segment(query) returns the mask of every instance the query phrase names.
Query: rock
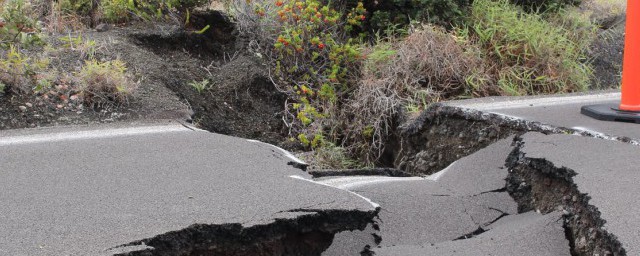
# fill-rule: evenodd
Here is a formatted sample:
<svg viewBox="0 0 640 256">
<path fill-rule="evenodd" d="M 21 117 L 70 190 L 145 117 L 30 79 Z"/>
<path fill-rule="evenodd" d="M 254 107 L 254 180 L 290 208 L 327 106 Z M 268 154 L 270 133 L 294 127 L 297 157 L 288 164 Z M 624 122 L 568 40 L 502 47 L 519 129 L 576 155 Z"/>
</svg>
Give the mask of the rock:
<svg viewBox="0 0 640 256">
<path fill-rule="evenodd" d="M 25 106 L 19 106 L 18 108 L 23 112 L 25 112 L 27 109 L 27 107 Z"/>
<path fill-rule="evenodd" d="M 29 103 L 27 103 L 23 104 L 29 108 L 32 108 L 33 106 L 33 104 Z"/>
<path fill-rule="evenodd" d="M 111 27 L 107 24 L 103 23 L 100 24 L 95 27 L 95 28 L 97 32 L 104 32 L 109 30 L 110 28 Z"/>
</svg>

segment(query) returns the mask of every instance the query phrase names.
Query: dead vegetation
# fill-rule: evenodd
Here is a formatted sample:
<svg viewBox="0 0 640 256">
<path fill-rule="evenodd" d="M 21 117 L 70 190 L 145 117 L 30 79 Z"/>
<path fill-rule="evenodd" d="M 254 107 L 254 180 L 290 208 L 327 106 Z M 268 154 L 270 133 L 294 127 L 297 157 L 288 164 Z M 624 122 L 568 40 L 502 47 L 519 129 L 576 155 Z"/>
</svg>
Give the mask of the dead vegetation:
<svg viewBox="0 0 640 256">
<path fill-rule="evenodd" d="M 478 55 L 478 49 L 472 45 L 456 41 L 456 38 L 440 28 L 428 24 L 416 29 L 408 36 L 402 40 L 382 42 L 364 51 L 368 57 L 363 66 L 362 73 L 356 89 L 343 108 L 341 120 L 350 120 L 344 123 L 346 127 L 346 146 L 353 155 L 365 156 L 365 162 L 375 162 L 382 154 L 388 137 L 402 117 L 407 107 L 421 109 L 430 103 L 469 93 L 467 80 L 477 74 L 481 74 L 482 60 Z M 489 92 L 491 88 L 478 88 Z M 487 78 L 472 78 L 480 81 Z"/>
</svg>

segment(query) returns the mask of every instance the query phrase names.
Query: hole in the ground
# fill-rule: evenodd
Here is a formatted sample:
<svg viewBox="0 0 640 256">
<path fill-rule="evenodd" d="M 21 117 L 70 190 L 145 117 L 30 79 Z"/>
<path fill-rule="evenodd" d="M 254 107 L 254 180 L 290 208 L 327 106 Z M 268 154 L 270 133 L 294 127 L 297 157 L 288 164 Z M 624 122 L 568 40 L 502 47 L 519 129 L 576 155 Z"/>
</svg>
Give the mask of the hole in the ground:
<svg viewBox="0 0 640 256">
<path fill-rule="evenodd" d="M 281 114 L 284 110 L 286 95 L 278 91 L 268 77 L 268 73 L 261 60 L 252 53 L 243 49 L 246 42 L 236 36 L 233 23 L 223 13 L 213 11 L 201 13 L 192 13 L 190 28 L 175 28 L 171 29 L 155 28 L 137 32 L 130 35 L 137 44 L 150 50 L 166 62 L 165 69 L 156 80 L 172 90 L 190 106 L 194 113 L 193 122 L 197 127 L 213 132 L 239 137 L 258 140 L 280 146 L 286 149 L 291 149 L 287 142 Z M 210 28 L 202 34 L 193 32 L 209 24 Z M 202 82 L 205 86 L 200 91 L 193 85 Z"/>
<path fill-rule="evenodd" d="M 195 12 L 191 15 L 190 22 L 185 28 L 175 25 L 161 25 L 131 34 L 132 39 L 137 43 L 146 47 L 151 50 L 156 54 L 163 56 L 170 56 L 173 52 L 180 51 L 189 53 L 193 57 L 209 60 L 216 60 L 225 58 L 225 53 L 233 53 L 235 50 L 235 42 L 236 38 L 234 25 L 226 15 L 217 11 L 209 11 L 205 12 Z M 196 30 L 209 26 L 209 28 L 202 33 L 197 33 Z"/>
</svg>

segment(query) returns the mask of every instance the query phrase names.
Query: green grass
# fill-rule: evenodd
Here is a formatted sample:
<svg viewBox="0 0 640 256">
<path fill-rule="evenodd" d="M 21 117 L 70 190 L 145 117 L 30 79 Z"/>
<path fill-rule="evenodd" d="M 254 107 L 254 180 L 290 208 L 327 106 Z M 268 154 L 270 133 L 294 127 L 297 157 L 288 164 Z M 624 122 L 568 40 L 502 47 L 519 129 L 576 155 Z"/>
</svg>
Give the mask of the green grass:
<svg viewBox="0 0 640 256">
<path fill-rule="evenodd" d="M 572 30 L 576 27 L 566 27 L 555 24 L 543 19 L 541 15 L 533 13 L 528 13 L 504 0 L 495 1 L 489 0 L 476 0 L 472 6 L 472 16 L 468 25 L 468 33 L 472 34 L 484 50 L 484 54 L 496 64 L 495 71 L 498 85 L 504 94 L 517 95 L 543 94 L 582 91 L 587 89 L 592 73 L 591 69 L 588 64 L 585 52 L 588 42 L 584 42 L 585 36 L 578 36 Z"/>
</svg>

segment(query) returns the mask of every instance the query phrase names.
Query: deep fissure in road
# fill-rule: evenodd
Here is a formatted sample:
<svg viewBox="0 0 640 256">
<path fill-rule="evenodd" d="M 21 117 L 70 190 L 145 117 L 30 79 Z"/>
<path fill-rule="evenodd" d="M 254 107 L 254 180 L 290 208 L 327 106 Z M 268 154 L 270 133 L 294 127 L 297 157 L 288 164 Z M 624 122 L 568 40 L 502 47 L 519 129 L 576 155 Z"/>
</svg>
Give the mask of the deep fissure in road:
<svg viewBox="0 0 640 256">
<path fill-rule="evenodd" d="M 572 255 L 580 256 L 603 255 L 626 255 L 625 250 L 615 236 L 604 229 L 605 220 L 600 217 L 600 213 L 597 208 L 589 204 L 590 197 L 586 194 L 580 192 L 573 181 L 576 171 L 563 167 L 557 167 L 552 163 L 544 159 L 528 158 L 519 150 L 525 143 L 517 138 L 515 139 L 516 146 L 507 161 L 510 171 L 507 181 L 507 188 L 509 193 L 518 203 L 520 212 L 535 210 L 544 214 L 560 210 L 564 213 L 564 224 L 567 238 L 570 242 Z"/>
</svg>

